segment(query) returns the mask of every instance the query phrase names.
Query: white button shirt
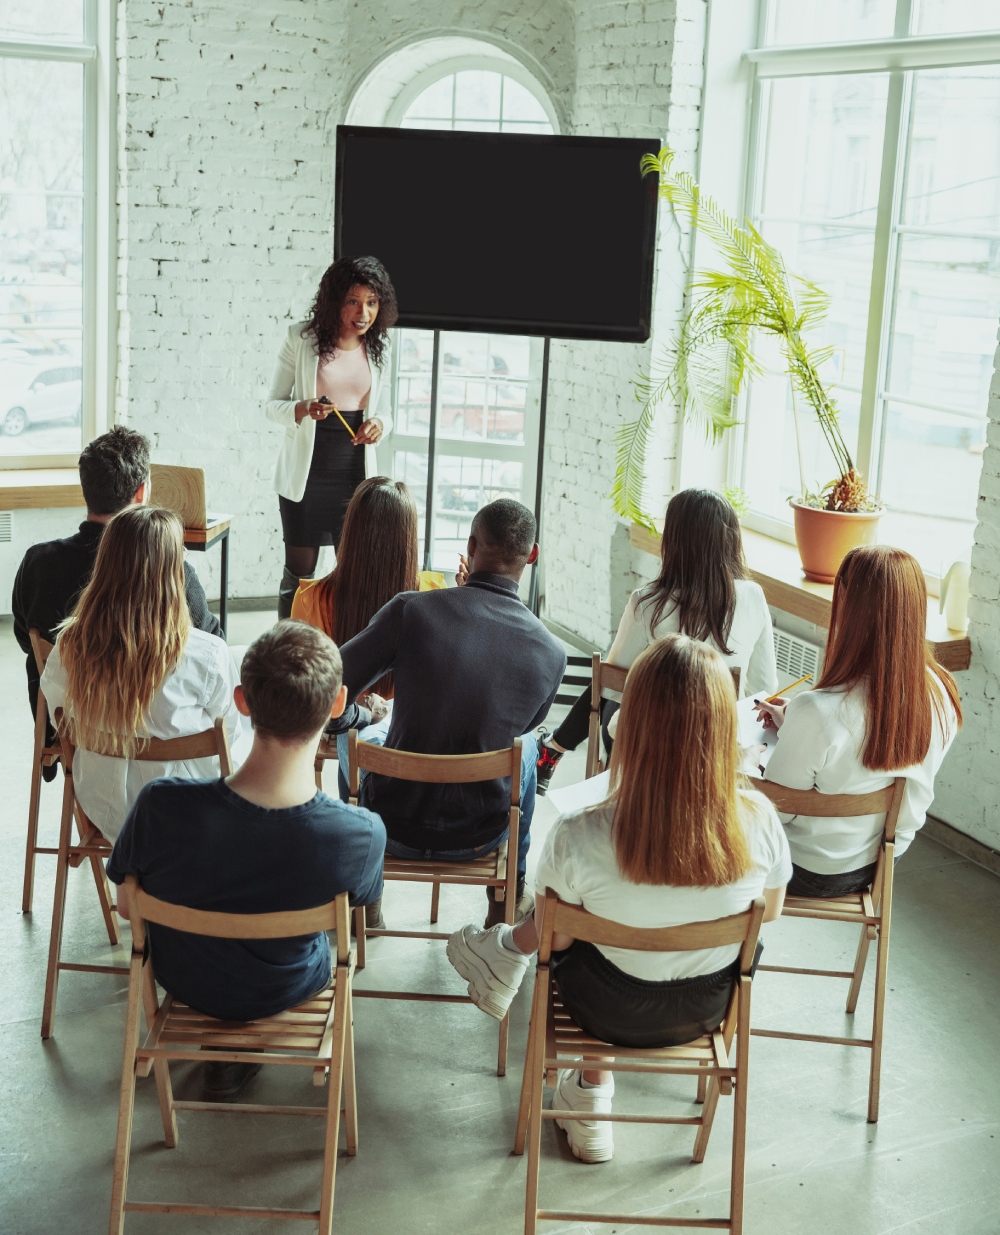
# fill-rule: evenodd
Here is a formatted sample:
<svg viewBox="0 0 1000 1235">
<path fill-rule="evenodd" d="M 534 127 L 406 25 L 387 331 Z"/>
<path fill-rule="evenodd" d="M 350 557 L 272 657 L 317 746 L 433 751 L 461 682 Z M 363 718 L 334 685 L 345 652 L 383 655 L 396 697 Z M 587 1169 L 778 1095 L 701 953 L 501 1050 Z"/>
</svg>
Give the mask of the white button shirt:
<svg viewBox="0 0 1000 1235">
<path fill-rule="evenodd" d="M 191 630 L 177 665 L 154 694 L 146 719 L 149 737 L 165 739 L 191 735 L 212 727 L 217 718 L 225 717 L 234 768 L 241 766 L 252 744 L 252 726 L 236 710 L 233 693 L 240 680 L 230 650 L 224 641 L 199 629 Z M 217 757 L 171 762 L 135 761 L 78 749 L 74 758 L 74 779 L 78 800 L 89 818 L 109 841 L 115 841 L 142 787 L 158 777 L 211 778 L 221 775 Z M 51 718 L 57 709 L 66 706 L 67 673 L 60 660 L 58 639 L 40 680 Z"/>
</svg>

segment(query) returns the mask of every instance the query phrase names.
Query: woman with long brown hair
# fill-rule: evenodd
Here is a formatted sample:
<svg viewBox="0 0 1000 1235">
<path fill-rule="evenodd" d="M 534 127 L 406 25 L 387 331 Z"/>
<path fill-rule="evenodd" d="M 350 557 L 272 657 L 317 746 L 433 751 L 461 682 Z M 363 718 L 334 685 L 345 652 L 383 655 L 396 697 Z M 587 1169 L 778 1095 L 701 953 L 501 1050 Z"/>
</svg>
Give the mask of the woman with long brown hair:
<svg viewBox="0 0 1000 1235">
<path fill-rule="evenodd" d="M 362 480 L 377 473 L 376 444 L 391 431 L 390 330 L 397 318 L 396 294 L 387 271 L 375 257 L 341 257 L 324 272 L 307 320 L 290 325 L 280 350 L 265 409 L 268 419 L 285 428 L 275 475 L 285 549 L 285 564 L 279 591 L 278 617 L 288 617 L 299 580 L 314 576 L 321 546 L 338 544 L 349 499 Z"/>
<path fill-rule="evenodd" d="M 111 518 L 102 536 L 92 575 L 69 617 L 63 622 L 41 680 L 51 714 L 62 707 L 64 727 L 78 750 L 73 762 L 77 796 L 90 819 L 110 841 L 116 838 L 142 786 L 157 777 L 172 776 L 193 779 L 219 775 L 217 758 L 168 763 L 137 761 L 131 758 L 144 739 L 180 737 L 210 728 L 221 715 L 227 723 L 235 765 L 241 763 L 252 736 L 242 723 L 232 694 L 240 681 L 228 647 L 221 639 L 191 626 L 185 592 L 183 529 L 177 516 L 164 509 L 133 505 Z"/>
<path fill-rule="evenodd" d="M 767 780 L 795 789 L 817 788 L 822 793 L 862 794 L 888 787 L 896 776 L 906 775 L 906 787 L 896 829 L 895 851 L 897 859 L 909 846 L 933 799 L 933 779 L 963 720 L 958 691 L 953 677 L 931 657 L 925 642 L 927 595 L 922 569 L 909 553 L 886 545 L 858 547 L 847 554 L 836 576 L 829 633 L 822 674 L 815 687 L 792 698 L 759 705 L 780 732 L 765 773 Z M 876 815 L 845 819 L 783 816 L 794 865 L 790 893 L 807 896 L 839 896 L 862 890 L 873 879 L 884 816 Z"/>
<path fill-rule="evenodd" d="M 766 901 L 765 922 L 778 918 L 791 868 L 787 843 L 773 806 L 740 775 L 733 682 L 724 658 L 705 643 L 682 635 L 668 635 L 639 654 L 626 680 L 612 760 L 608 800 L 561 818 L 546 838 L 536 871 L 536 914 L 514 929 L 503 925 L 482 932 L 469 925 L 449 938 L 448 957 L 468 983 L 473 1002 L 500 1019 L 513 999 L 536 945 L 546 889 L 598 916 L 639 928 L 664 928 L 740 914 L 762 892 Z M 557 936 L 552 969 L 565 1007 L 586 1032 L 616 1045 L 642 1047 L 677 1045 L 717 1028 L 724 1017 L 737 972 L 739 945 L 682 953 L 652 953 L 597 946 Z M 614 1090 L 612 1073 L 588 1068 L 560 1072 L 552 1109 L 608 1113 Z M 565 1127 L 573 1153 L 588 1163 L 607 1160 L 614 1152 L 610 1122 L 566 1120 Z"/>
<path fill-rule="evenodd" d="M 682 633 L 716 648 L 731 668 L 740 668 L 740 693 L 773 693 L 778 686 L 770 615 L 762 589 L 750 579 L 744 557 L 740 524 L 730 501 L 709 490 L 688 489 L 674 496 L 667 506 L 661 543 L 661 568 L 657 579 L 632 593 L 606 661 L 627 669 L 645 647 L 670 633 Z M 538 765 L 538 793 L 544 795 L 563 753 L 574 749 L 588 737 L 590 691 L 584 692 L 552 735 L 542 732 Z M 606 690 L 602 708 L 605 742 L 608 747 L 613 733 L 607 726 L 617 708 L 618 694 Z"/>
</svg>

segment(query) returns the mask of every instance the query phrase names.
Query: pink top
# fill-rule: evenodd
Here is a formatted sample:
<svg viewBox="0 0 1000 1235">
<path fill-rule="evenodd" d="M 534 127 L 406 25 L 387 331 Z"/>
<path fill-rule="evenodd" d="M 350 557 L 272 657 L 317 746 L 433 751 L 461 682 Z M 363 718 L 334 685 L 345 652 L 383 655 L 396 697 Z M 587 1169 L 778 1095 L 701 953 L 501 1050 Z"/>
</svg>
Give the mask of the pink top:
<svg viewBox="0 0 1000 1235">
<path fill-rule="evenodd" d="M 326 395 L 340 411 L 358 411 L 366 408 L 371 387 L 371 373 L 367 358 L 364 342 L 356 349 L 345 351 L 337 349 L 329 359 L 320 362 L 317 372 L 316 398 Z"/>
</svg>

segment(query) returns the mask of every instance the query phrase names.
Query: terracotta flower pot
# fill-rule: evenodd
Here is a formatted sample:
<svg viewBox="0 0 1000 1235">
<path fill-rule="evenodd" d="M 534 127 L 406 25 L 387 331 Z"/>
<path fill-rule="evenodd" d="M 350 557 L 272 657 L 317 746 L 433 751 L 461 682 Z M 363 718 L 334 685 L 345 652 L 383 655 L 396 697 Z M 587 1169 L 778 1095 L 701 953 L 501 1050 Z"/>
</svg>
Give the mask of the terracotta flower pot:
<svg viewBox="0 0 1000 1235">
<path fill-rule="evenodd" d="M 812 581 L 832 584 L 842 560 L 852 548 L 877 542 L 878 522 L 884 511 L 865 513 L 848 513 L 811 508 L 798 500 L 792 500 L 796 541 L 806 578 Z"/>
</svg>

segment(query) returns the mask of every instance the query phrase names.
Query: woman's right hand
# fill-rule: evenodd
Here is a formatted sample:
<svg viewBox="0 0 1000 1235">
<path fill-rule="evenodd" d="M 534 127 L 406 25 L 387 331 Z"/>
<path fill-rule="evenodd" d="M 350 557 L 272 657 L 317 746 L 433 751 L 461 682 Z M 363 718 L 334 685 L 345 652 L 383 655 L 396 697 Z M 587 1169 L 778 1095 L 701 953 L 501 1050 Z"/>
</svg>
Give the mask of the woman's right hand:
<svg viewBox="0 0 1000 1235">
<path fill-rule="evenodd" d="M 295 408 L 296 425 L 307 417 L 317 420 L 324 420 L 333 410 L 333 404 L 323 404 L 316 400 L 304 400 L 296 403 Z"/>
<path fill-rule="evenodd" d="M 769 702 L 764 700 L 755 701 L 755 706 L 757 710 L 759 720 L 765 729 L 779 730 L 783 723 L 788 700 L 783 698 L 779 698 Z"/>
<path fill-rule="evenodd" d="M 359 705 L 366 708 L 370 711 L 372 724 L 377 724 L 389 714 L 389 702 L 376 693 L 372 692 L 358 698 Z"/>
</svg>

